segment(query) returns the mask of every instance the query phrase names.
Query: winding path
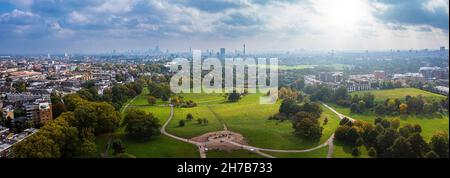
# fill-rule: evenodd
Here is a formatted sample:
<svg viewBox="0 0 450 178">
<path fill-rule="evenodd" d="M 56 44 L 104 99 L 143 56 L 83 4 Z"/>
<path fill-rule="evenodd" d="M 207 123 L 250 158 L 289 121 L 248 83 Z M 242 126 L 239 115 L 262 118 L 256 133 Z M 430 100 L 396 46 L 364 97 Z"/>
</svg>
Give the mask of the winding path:
<svg viewBox="0 0 450 178">
<path fill-rule="evenodd" d="M 205 144 L 180 137 L 173 135 L 167 132 L 166 129 L 167 125 L 169 124 L 173 117 L 174 113 L 174 108 L 172 104 L 170 104 L 170 109 L 171 109 L 169 117 L 163 126 L 161 127 L 160 131 L 162 134 L 177 140 L 196 145 L 199 149 L 201 159 L 202 158 L 206 158 L 205 148 Z"/>
<path fill-rule="evenodd" d="M 310 149 L 292 150 L 272 149 L 256 147 L 254 146 L 245 145 L 231 141 L 225 141 L 228 143 L 256 153 L 262 156 L 269 158 L 277 158 L 269 154 L 262 152 L 263 151 L 269 152 L 288 153 L 302 153 L 314 151 L 318 149 L 322 148 L 329 145 L 328 153 L 327 154 L 327 158 L 331 158 L 333 153 L 334 146 L 333 141 L 334 143 L 334 134 L 332 134 L 328 140 L 320 145 Z M 170 113 L 169 117 L 160 130 L 162 134 L 177 140 L 188 143 L 196 145 L 199 149 L 200 157 L 202 158 L 206 158 L 206 144 L 201 142 L 192 141 L 192 140 L 176 136 L 167 132 L 166 129 L 167 126 L 173 118 L 174 114 L 174 108 L 172 104 L 169 104 L 170 108 Z M 351 121 L 354 122 L 355 120 L 340 113 L 331 107 L 324 103 L 321 104 L 330 110 L 337 115 L 338 115 L 341 120 L 346 117 Z M 222 122 L 226 131 L 227 129 L 226 124 Z"/>
</svg>

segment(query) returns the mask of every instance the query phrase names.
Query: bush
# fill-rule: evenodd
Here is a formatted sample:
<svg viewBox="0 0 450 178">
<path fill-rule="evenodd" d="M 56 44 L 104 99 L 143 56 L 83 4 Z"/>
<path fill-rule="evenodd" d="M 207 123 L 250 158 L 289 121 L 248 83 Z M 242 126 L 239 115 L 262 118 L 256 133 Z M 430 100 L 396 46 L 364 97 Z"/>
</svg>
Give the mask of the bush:
<svg viewBox="0 0 450 178">
<path fill-rule="evenodd" d="M 152 113 L 146 113 L 145 111 L 137 110 L 132 110 L 127 113 L 127 114 L 124 119 L 123 124 L 125 127 L 125 132 L 131 137 L 143 140 L 147 140 L 154 136 L 159 135 L 160 133 L 159 129 L 161 125 L 159 123 L 159 119 L 155 117 L 154 117 Z"/>
<path fill-rule="evenodd" d="M 373 158 L 376 158 L 377 157 L 377 153 L 375 149 L 376 148 L 371 147 L 368 151 L 368 155 Z"/>
<path fill-rule="evenodd" d="M 186 120 L 191 121 L 194 119 L 193 115 L 190 113 L 189 112 L 186 116 Z"/>
<path fill-rule="evenodd" d="M 293 124 L 294 129 L 296 134 L 304 138 L 311 139 L 320 139 L 322 135 L 323 127 L 321 127 L 319 123 L 316 119 L 308 118 L 304 118 L 299 121 L 294 121 Z"/>
<path fill-rule="evenodd" d="M 360 156 L 361 154 L 361 153 L 358 147 L 354 147 L 352 150 L 352 155 L 356 157 Z"/>
<path fill-rule="evenodd" d="M 350 119 L 349 119 L 346 117 L 345 117 L 340 121 L 339 125 L 344 126 L 342 125 L 352 126 L 353 124 Z"/>
<path fill-rule="evenodd" d="M 179 127 L 184 127 L 185 125 L 185 121 L 184 120 L 180 120 L 179 123 Z"/>
<path fill-rule="evenodd" d="M 149 105 L 155 105 L 157 101 L 157 98 L 153 96 L 148 96 L 147 101 Z"/>
<path fill-rule="evenodd" d="M 113 155 L 124 153 L 125 153 L 125 148 L 121 140 L 119 139 L 117 139 L 112 142 L 112 146 L 113 150 L 114 150 Z"/>
</svg>

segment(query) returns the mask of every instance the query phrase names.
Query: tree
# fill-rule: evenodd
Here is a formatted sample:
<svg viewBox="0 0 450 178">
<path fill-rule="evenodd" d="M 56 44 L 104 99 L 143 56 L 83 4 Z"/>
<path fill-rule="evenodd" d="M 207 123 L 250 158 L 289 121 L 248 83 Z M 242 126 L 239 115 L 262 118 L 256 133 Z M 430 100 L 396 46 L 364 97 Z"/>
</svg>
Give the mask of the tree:
<svg viewBox="0 0 450 178">
<path fill-rule="evenodd" d="M 349 96 L 348 92 L 346 87 L 340 87 L 336 89 L 334 93 L 334 100 L 335 102 L 341 100 L 348 100 Z"/>
<path fill-rule="evenodd" d="M 98 93 L 98 91 L 94 88 L 88 89 L 84 88 L 82 89 L 78 91 L 77 90 L 77 94 L 78 94 L 84 99 L 91 101 L 95 101 L 99 98 Z"/>
<path fill-rule="evenodd" d="M 347 134 L 351 128 L 351 127 L 346 125 L 342 125 L 338 127 L 335 132 L 335 137 L 338 141 L 339 140 L 346 142 L 347 138 Z"/>
<path fill-rule="evenodd" d="M 88 158 L 92 158 L 97 156 L 97 147 L 93 140 L 83 140 L 80 145 L 79 148 L 80 149 L 77 149 L 76 155 L 73 157 Z"/>
<path fill-rule="evenodd" d="M 417 133 L 421 133 L 422 131 L 422 129 L 420 125 L 419 124 L 415 124 L 414 127 L 414 131 Z"/>
<path fill-rule="evenodd" d="M 395 141 L 393 145 L 389 148 L 388 149 L 391 155 L 390 156 L 397 158 L 414 158 L 415 156 L 415 155 L 412 148 L 410 143 L 407 140 L 407 139 L 401 136 L 395 140 Z"/>
<path fill-rule="evenodd" d="M 279 99 L 285 100 L 286 99 L 296 100 L 299 94 L 298 92 L 294 91 L 290 88 L 283 87 L 278 91 Z"/>
<path fill-rule="evenodd" d="M 87 103 L 87 101 L 83 99 L 80 95 L 76 94 L 67 94 L 69 95 L 65 95 L 63 99 L 67 110 L 70 111 L 74 111 L 76 107 L 84 105 L 84 103 Z"/>
<path fill-rule="evenodd" d="M 180 98 L 181 97 L 175 96 L 170 99 L 170 103 L 175 107 L 179 107 L 182 101 Z"/>
<path fill-rule="evenodd" d="M 354 147 L 353 149 L 352 147 L 352 156 L 353 156 L 357 157 L 361 155 L 361 153 L 358 147 Z"/>
<path fill-rule="evenodd" d="M 411 144 L 411 148 L 415 156 L 415 158 L 421 158 L 425 157 L 425 154 L 430 151 L 430 149 L 428 145 L 423 138 L 419 133 L 414 133 L 406 139 Z"/>
<path fill-rule="evenodd" d="M 377 104 L 374 108 L 375 113 L 378 115 L 384 115 L 386 112 L 386 107 L 385 109 L 384 105 L 380 104 Z"/>
<path fill-rule="evenodd" d="M 134 138 L 136 138 L 142 140 L 147 140 L 154 136 L 159 135 L 160 133 L 159 129 L 161 125 L 159 123 L 159 119 L 155 117 L 154 117 L 152 113 L 146 113 L 145 111 L 137 110 L 132 110 L 127 113 L 127 114 L 124 119 L 123 124 L 125 126 L 125 130 L 128 135 Z"/>
<path fill-rule="evenodd" d="M 14 90 L 15 88 L 16 92 L 20 93 L 28 91 L 27 90 L 27 82 L 25 81 L 16 81 L 18 82 L 14 82 L 13 84 Z"/>
<path fill-rule="evenodd" d="M 157 100 L 156 97 L 152 96 L 148 96 L 147 99 L 148 104 L 151 105 L 155 105 Z"/>
<path fill-rule="evenodd" d="M 305 82 L 303 77 L 300 77 L 300 78 L 293 82 L 293 84 L 291 86 L 296 89 L 298 90 L 302 90 L 305 86 Z"/>
<path fill-rule="evenodd" d="M 358 108 L 360 113 L 361 113 L 366 109 L 365 106 L 366 108 L 366 103 L 362 100 L 358 102 Z"/>
<path fill-rule="evenodd" d="M 303 118 L 303 119 L 297 122 L 294 121 L 293 123 L 293 127 L 295 130 L 295 134 L 300 136 L 304 138 L 311 139 L 320 139 L 322 135 L 323 126 L 322 128 L 319 123 L 316 119 L 310 118 L 306 117 L 308 118 Z"/>
<path fill-rule="evenodd" d="M 240 99 L 240 93 L 239 95 L 236 91 L 232 91 L 234 92 L 228 94 L 228 101 L 231 102 L 238 102 Z"/>
<path fill-rule="evenodd" d="M 407 114 L 408 110 L 408 105 L 403 103 L 399 106 L 399 110 L 400 114 Z"/>
<path fill-rule="evenodd" d="M 328 118 L 326 116 L 323 121 L 323 125 L 327 125 L 328 121 Z"/>
<path fill-rule="evenodd" d="M 122 154 L 120 153 L 125 153 L 126 151 L 125 152 L 125 147 L 120 139 L 116 139 L 112 142 L 112 146 L 113 150 L 114 150 L 113 155 Z"/>
<path fill-rule="evenodd" d="M 209 123 L 208 119 L 204 118 L 203 119 L 203 124 L 206 125 Z"/>
<path fill-rule="evenodd" d="M 294 100 L 286 99 L 288 100 L 283 100 L 282 104 L 280 105 L 279 112 L 288 116 L 293 115 L 300 111 L 300 107 Z"/>
<path fill-rule="evenodd" d="M 185 125 L 185 121 L 184 120 L 180 120 L 179 123 L 179 127 L 184 127 Z"/>
<path fill-rule="evenodd" d="M 425 158 L 440 158 L 438 154 L 433 151 L 428 152 L 425 156 Z"/>
<path fill-rule="evenodd" d="M 354 103 L 352 103 L 350 107 L 351 114 L 352 113 L 359 113 L 360 112 L 360 108 L 359 108 L 358 104 Z"/>
<path fill-rule="evenodd" d="M 92 128 L 95 134 L 110 132 L 115 130 L 119 126 L 120 118 L 120 113 L 116 111 L 114 107 L 107 103 L 103 102 L 97 103 L 99 102 L 89 102 L 85 104 L 76 108 L 74 112 L 75 119 L 71 123 L 79 129 L 88 128 Z"/>
<path fill-rule="evenodd" d="M 432 114 L 434 109 L 433 110 L 433 105 L 429 103 L 425 103 L 423 106 L 423 112 L 426 114 Z"/>
<path fill-rule="evenodd" d="M 340 121 L 339 125 L 343 126 L 344 125 L 352 126 L 353 124 L 351 120 L 346 117 L 345 117 Z"/>
<path fill-rule="evenodd" d="M 366 105 L 365 107 L 368 108 L 372 108 L 375 104 L 375 96 L 373 94 L 369 93 L 364 93 L 363 97 L 363 101 L 364 101 Z"/>
<path fill-rule="evenodd" d="M 14 157 L 17 158 L 58 158 L 61 156 L 60 152 L 59 147 L 53 140 L 43 135 L 39 134 L 36 134 L 31 136 L 24 141 L 18 143 L 13 147 Z"/>
<path fill-rule="evenodd" d="M 363 138 L 359 137 L 356 141 L 355 144 L 355 146 L 359 147 L 364 145 L 364 141 Z"/>
<path fill-rule="evenodd" d="M 373 158 L 376 158 L 377 157 L 377 153 L 374 147 L 371 147 L 368 151 L 368 155 Z"/>
<path fill-rule="evenodd" d="M 390 127 L 394 129 L 398 129 L 400 126 L 400 120 L 398 119 L 393 119 L 392 121 L 391 119 L 390 126 Z"/>
<path fill-rule="evenodd" d="M 52 104 L 51 110 L 52 109 L 53 118 L 57 118 L 58 117 L 63 113 L 67 111 L 67 110 L 64 104 L 60 102 L 55 104 Z"/>
<path fill-rule="evenodd" d="M 305 102 L 304 104 L 300 105 L 299 109 L 300 111 L 309 113 L 313 116 L 311 117 L 315 119 L 321 118 L 320 117 L 323 111 L 321 107 L 318 103 L 314 102 Z"/>
<path fill-rule="evenodd" d="M 448 134 L 442 131 L 437 131 L 432 137 L 430 143 L 431 150 L 435 152 L 441 158 L 449 158 L 449 141 Z"/>
<path fill-rule="evenodd" d="M 62 158 L 85 157 L 94 157 L 97 151 L 96 146 L 93 142 L 93 137 L 83 137 L 76 127 L 71 126 L 67 120 L 69 118 L 70 112 L 63 114 L 58 118 L 49 122 L 44 126 L 35 134 L 31 136 L 14 147 L 14 151 L 15 157 L 44 158 L 57 158 L 62 157 Z"/>
<path fill-rule="evenodd" d="M 390 122 L 387 120 L 386 119 L 382 119 L 380 123 L 385 129 L 390 128 L 391 122 Z"/>
<path fill-rule="evenodd" d="M 388 128 L 389 129 L 387 129 L 377 137 L 377 142 L 376 146 L 377 152 L 379 157 L 383 157 L 388 156 L 384 154 L 387 150 L 387 149 L 393 145 L 395 141 L 399 136 L 398 132 L 396 130 Z"/>
<path fill-rule="evenodd" d="M 193 115 L 190 113 L 189 112 L 186 116 L 186 120 L 190 121 L 194 119 Z"/>
<path fill-rule="evenodd" d="M 171 89 L 170 91 L 170 86 L 166 83 L 153 83 L 155 82 L 148 84 L 149 95 L 154 96 L 154 97 L 163 99 L 163 101 L 167 101 L 170 97 L 172 94 Z M 166 98 L 167 100 L 165 100 Z"/>
<path fill-rule="evenodd" d="M 386 106 L 386 108 L 389 112 L 391 114 L 397 111 L 398 107 L 398 106 L 395 100 L 393 99 L 388 99 L 385 104 Z"/>
</svg>

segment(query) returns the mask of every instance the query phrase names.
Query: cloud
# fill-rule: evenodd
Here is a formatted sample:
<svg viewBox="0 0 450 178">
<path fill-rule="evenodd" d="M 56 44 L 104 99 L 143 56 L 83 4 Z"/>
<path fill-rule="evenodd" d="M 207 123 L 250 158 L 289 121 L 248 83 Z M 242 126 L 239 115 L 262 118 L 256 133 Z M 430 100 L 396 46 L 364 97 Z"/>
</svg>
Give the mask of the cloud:
<svg viewBox="0 0 450 178">
<path fill-rule="evenodd" d="M 431 0 L 427 1 L 419 0 L 376 0 L 372 2 L 383 4 L 385 8 L 379 9 L 375 12 L 375 16 L 382 21 L 388 23 L 392 23 L 406 25 L 418 26 L 422 25 L 426 25 L 448 31 L 449 27 L 449 0 Z"/>
<path fill-rule="evenodd" d="M 264 48 L 274 47 L 279 48 L 335 48 L 341 45 L 347 47 L 360 47 L 361 45 L 350 45 L 351 41 L 362 43 L 375 39 L 393 38 L 417 39 L 418 32 L 423 36 L 417 42 L 425 42 L 425 35 L 433 36 L 434 43 L 448 43 L 448 0 L 399 0 L 395 1 L 381 0 L 358 0 L 358 6 L 352 5 L 354 0 L 238 0 L 48 0 L 0 0 L 0 37 L 18 45 L 12 46 L 0 42 L 0 50 L 16 49 L 20 50 L 21 46 L 37 46 L 53 48 L 59 44 L 72 45 L 76 49 L 96 50 L 116 47 L 121 45 L 125 48 L 132 48 L 150 44 L 164 43 L 175 49 L 183 49 L 194 44 L 203 47 L 214 48 L 248 42 L 249 46 Z M 407 46 L 412 44 L 400 40 L 403 44 L 392 42 L 388 43 Z M 98 46 L 89 44 L 95 42 Z M 444 33 L 438 31 L 443 29 Z M 375 45 L 369 47 L 385 45 Z"/>
</svg>

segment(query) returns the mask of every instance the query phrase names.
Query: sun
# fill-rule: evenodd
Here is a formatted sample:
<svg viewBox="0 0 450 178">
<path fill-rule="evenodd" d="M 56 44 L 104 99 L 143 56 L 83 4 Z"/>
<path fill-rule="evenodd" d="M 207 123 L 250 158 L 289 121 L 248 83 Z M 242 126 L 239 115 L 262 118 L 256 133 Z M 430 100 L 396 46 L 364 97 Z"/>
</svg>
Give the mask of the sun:
<svg viewBox="0 0 450 178">
<path fill-rule="evenodd" d="M 361 22 L 367 20 L 369 11 L 367 5 L 364 0 L 332 0 L 334 1 L 324 0 L 326 1 L 319 0 L 317 4 L 316 8 L 319 13 L 323 15 L 323 18 L 326 23 L 332 24 L 338 28 L 349 28 L 349 29 L 353 28 Z"/>
</svg>

